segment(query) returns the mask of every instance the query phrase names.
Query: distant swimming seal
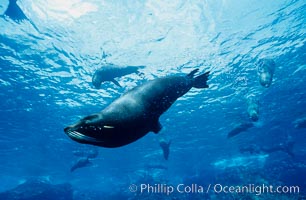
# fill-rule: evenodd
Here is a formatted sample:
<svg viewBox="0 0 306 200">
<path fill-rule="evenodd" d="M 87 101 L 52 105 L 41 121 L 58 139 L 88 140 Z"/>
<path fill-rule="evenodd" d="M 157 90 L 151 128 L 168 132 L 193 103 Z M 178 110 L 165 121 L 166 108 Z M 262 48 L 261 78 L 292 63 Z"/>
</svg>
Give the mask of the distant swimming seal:
<svg viewBox="0 0 306 200">
<path fill-rule="evenodd" d="M 91 161 L 90 163 L 89 158 L 85 157 L 87 158 L 81 158 L 71 167 L 70 171 L 72 172 L 79 168 L 81 168 L 91 165 Z"/>
<path fill-rule="evenodd" d="M 67 127 L 64 130 L 67 135 L 72 139 L 80 143 L 90 144 L 105 147 L 119 147 L 134 142 L 151 131 L 157 134 L 162 128 L 159 122 L 159 117 L 180 97 L 189 91 L 192 87 L 199 88 L 208 88 L 207 82 L 209 74 L 209 71 L 194 78 L 194 75 L 198 70 L 197 68 L 187 75 L 183 76 L 169 76 L 149 81 L 132 89 L 117 99 L 102 111 L 98 113 L 90 115 L 82 119 L 75 124 Z"/>
<path fill-rule="evenodd" d="M 251 145 L 247 147 L 243 147 L 238 150 L 242 153 L 246 153 L 247 152 L 251 154 L 255 154 L 268 153 L 268 154 L 280 151 L 286 153 L 292 157 L 296 157 L 295 156 L 293 152 L 293 148 L 295 143 L 294 141 L 288 141 L 285 143 L 281 143 L 270 147 L 264 146 Z"/>
<path fill-rule="evenodd" d="M 247 110 L 249 117 L 252 121 L 258 121 L 259 117 L 259 109 L 258 100 L 253 98 L 249 98 L 247 101 L 248 106 Z"/>
<path fill-rule="evenodd" d="M 121 87 L 119 83 L 114 79 L 117 77 L 122 77 L 122 76 L 134 73 L 137 73 L 139 69 L 144 68 L 144 66 L 118 66 L 111 64 L 107 65 L 106 65 L 99 69 L 95 72 L 92 78 L 92 83 L 97 89 L 100 88 L 102 82 L 109 81 L 113 82 L 115 84 L 120 87 Z"/>
<path fill-rule="evenodd" d="M 275 69 L 275 62 L 273 60 L 269 59 L 260 59 L 258 63 L 258 68 L 257 68 L 260 84 L 264 87 L 268 88 L 271 84 L 272 82 L 273 76 Z"/>
<path fill-rule="evenodd" d="M 164 160 L 168 160 L 169 155 L 170 151 L 170 147 L 171 141 L 166 142 L 163 138 L 162 140 L 160 140 L 159 144 L 162 149 L 164 158 L 166 159 Z"/>
<path fill-rule="evenodd" d="M 306 117 L 302 118 L 300 118 L 294 121 L 293 123 L 295 128 L 306 128 Z"/>
<path fill-rule="evenodd" d="M 227 137 L 230 138 L 239 134 L 248 130 L 248 129 L 253 127 L 255 125 L 252 123 L 240 123 L 242 124 L 238 124 L 234 129 L 229 132 Z"/>
</svg>

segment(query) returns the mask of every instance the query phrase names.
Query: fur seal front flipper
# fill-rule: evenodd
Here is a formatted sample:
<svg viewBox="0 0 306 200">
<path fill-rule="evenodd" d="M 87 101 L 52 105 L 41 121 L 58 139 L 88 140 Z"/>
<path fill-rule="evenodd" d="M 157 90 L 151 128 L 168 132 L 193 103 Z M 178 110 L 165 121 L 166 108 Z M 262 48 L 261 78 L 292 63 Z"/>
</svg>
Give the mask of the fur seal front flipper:
<svg viewBox="0 0 306 200">
<path fill-rule="evenodd" d="M 114 79 L 110 80 L 116 85 L 120 87 L 122 87 L 119 83 L 119 82 Z"/>
<path fill-rule="evenodd" d="M 154 121 L 154 123 L 152 127 L 152 131 L 156 134 L 159 133 L 159 132 L 162 128 L 162 126 L 160 122 L 159 123 L 159 119 L 156 119 L 156 121 Z"/>
</svg>

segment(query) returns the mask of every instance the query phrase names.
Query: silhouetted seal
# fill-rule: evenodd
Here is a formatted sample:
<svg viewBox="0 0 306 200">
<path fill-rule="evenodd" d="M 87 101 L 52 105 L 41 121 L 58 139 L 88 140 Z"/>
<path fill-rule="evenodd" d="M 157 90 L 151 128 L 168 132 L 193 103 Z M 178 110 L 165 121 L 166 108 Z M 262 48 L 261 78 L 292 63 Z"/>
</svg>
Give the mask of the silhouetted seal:
<svg viewBox="0 0 306 200">
<path fill-rule="evenodd" d="M 260 61 L 259 59 L 258 65 L 257 72 L 258 70 L 259 81 L 262 86 L 267 88 L 271 85 L 275 69 L 275 62 L 271 59 L 261 59 Z"/>
<path fill-rule="evenodd" d="M 97 89 L 100 88 L 102 82 L 109 81 L 113 82 L 115 84 L 120 87 L 121 87 L 119 83 L 114 79 L 117 77 L 121 77 L 129 74 L 136 73 L 137 73 L 139 69 L 144 68 L 144 66 L 118 66 L 111 64 L 110 64 L 102 67 L 95 72 L 92 78 L 92 83 Z"/>
<path fill-rule="evenodd" d="M 164 160 L 168 160 L 169 155 L 170 151 L 170 147 L 171 141 L 166 142 L 163 138 L 162 140 L 160 140 L 159 144 L 162 149 L 164 158 L 166 159 Z"/>
<path fill-rule="evenodd" d="M 248 106 L 247 110 L 249 117 L 252 121 L 258 121 L 259 117 L 259 107 L 258 103 L 259 104 L 257 99 L 253 98 L 249 98 L 247 101 Z"/>
<path fill-rule="evenodd" d="M 90 163 L 89 158 L 85 157 L 87 158 L 81 158 L 71 167 L 70 171 L 72 172 L 79 168 L 81 168 L 91 165 L 91 161 Z"/>
<path fill-rule="evenodd" d="M 105 147 L 119 147 L 134 142 L 151 131 L 157 134 L 162 128 L 159 122 L 159 117 L 180 97 L 189 91 L 192 87 L 199 88 L 208 88 L 207 81 L 208 80 L 209 72 L 203 74 L 196 77 L 193 76 L 198 70 L 197 68 L 187 75 L 181 76 L 175 75 L 152 80 L 134 88 L 117 99 L 102 111 L 98 113 L 90 115 L 82 119 L 74 125 L 69 126 L 64 129 L 65 133 L 72 139 L 80 143 L 90 144 Z"/>
<path fill-rule="evenodd" d="M 297 128 L 306 128 L 306 117 L 302 118 L 300 118 L 294 121 L 293 124 L 294 122 L 294 127 Z"/>
<path fill-rule="evenodd" d="M 249 146 L 240 148 L 239 150 L 241 153 L 245 153 L 247 152 L 251 154 L 255 154 L 266 153 L 268 154 L 280 151 L 286 153 L 292 157 L 296 157 L 295 156 L 293 152 L 293 148 L 295 143 L 294 141 L 287 141 L 286 143 L 282 143 L 272 146 L 261 146 L 253 145 L 253 144 Z"/>
<path fill-rule="evenodd" d="M 248 130 L 248 129 L 253 127 L 255 125 L 252 123 L 242 123 L 240 124 L 239 124 L 233 129 L 228 133 L 227 137 L 230 138 Z"/>
</svg>

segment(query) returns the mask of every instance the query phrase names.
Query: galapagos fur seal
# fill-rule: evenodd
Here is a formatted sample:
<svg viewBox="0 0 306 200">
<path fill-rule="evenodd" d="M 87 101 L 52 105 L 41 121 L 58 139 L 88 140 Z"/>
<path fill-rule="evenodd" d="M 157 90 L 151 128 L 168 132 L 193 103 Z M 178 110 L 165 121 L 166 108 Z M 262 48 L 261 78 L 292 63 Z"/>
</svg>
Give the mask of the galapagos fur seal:
<svg viewBox="0 0 306 200">
<path fill-rule="evenodd" d="M 159 144 L 163 152 L 164 159 L 167 160 L 168 160 L 170 151 L 170 149 L 171 139 L 170 141 L 166 141 L 163 139 L 159 141 Z"/>
<path fill-rule="evenodd" d="M 295 142 L 293 141 L 286 141 L 288 142 L 278 144 L 270 147 L 268 146 L 263 146 L 251 145 L 246 147 L 242 147 L 238 150 L 242 153 L 259 154 L 263 153 L 268 154 L 270 154 L 276 152 L 284 152 L 288 154 L 289 156 L 294 157 L 295 157 L 294 152 L 293 154 L 293 149 Z"/>
<path fill-rule="evenodd" d="M 245 123 L 241 123 L 234 127 L 236 128 L 233 129 L 228 133 L 227 138 L 230 138 L 235 136 L 241 133 L 246 131 L 250 128 L 254 127 L 254 124 L 252 123 L 249 122 Z"/>
<path fill-rule="evenodd" d="M 122 86 L 115 80 L 115 78 L 124 76 L 129 74 L 136 73 L 139 71 L 137 70 L 144 68 L 144 66 L 119 66 L 111 64 L 108 64 L 95 71 L 95 72 L 92 78 L 92 83 L 96 89 L 99 89 L 101 85 L 102 82 L 109 81 L 113 82 L 116 85 L 120 87 Z"/>
<path fill-rule="evenodd" d="M 259 103 L 258 99 L 252 98 L 248 98 L 247 103 L 248 107 L 247 108 L 247 112 L 250 119 L 255 122 L 258 121 L 259 117 Z"/>
<path fill-rule="evenodd" d="M 259 60 L 257 69 L 258 71 L 259 81 L 262 86 L 266 88 L 268 88 L 271 84 L 272 82 L 275 69 L 275 63 L 272 59 L 268 59 L 264 58 L 264 59 Z"/>
<path fill-rule="evenodd" d="M 91 162 L 90 162 L 88 157 L 84 158 L 80 158 L 71 168 L 70 171 L 72 172 L 79 168 L 81 168 L 91 165 Z"/>
<path fill-rule="evenodd" d="M 141 138 L 149 132 L 158 133 L 162 127 L 159 121 L 159 117 L 180 97 L 186 93 L 192 88 L 208 88 L 207 82 L 208 80 L 209 72 L 193 77 L 200 69 L 195 69 L 187 75 L 181 76 L 176 75 L 159 78 L 149 81 L 132 89 L 117 99 L 99 113 L 92 114 L 80 120 L 76 123 L 65 128 L 64 131 L 70 138 L 80 143 L 112 148 L 127 145 Z"/>
<path fill-rule="evenodd" d="M 306 128 L 306 117 L 302 117 L 304 118 L 300 118 L 294 121 L 293 123 L 295 128 L 299 129 L 300 128 Z"/>
</svg>

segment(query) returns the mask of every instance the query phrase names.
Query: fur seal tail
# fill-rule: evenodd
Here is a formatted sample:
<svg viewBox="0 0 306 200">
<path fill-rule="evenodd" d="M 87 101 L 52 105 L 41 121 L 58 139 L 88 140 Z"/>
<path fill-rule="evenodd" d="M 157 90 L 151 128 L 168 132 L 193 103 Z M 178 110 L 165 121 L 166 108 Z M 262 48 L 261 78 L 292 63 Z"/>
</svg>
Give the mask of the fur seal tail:
<svg viewBox="0 0 306 200">
<path fill-rule="evenodd" d="M 194 82 L 193 87 L 198 88 L 208 88 L 209 86 L 207 85 L 208 77 L 210 72 L 208 71 L 203 74 L 196 77 L 194 77 Z M 194 74 L 197 72 L 198 72 L 199 69 L 196 69 L 194 70 L 187 75 L 188 77 L 193 78 Z"/>
</svg>

